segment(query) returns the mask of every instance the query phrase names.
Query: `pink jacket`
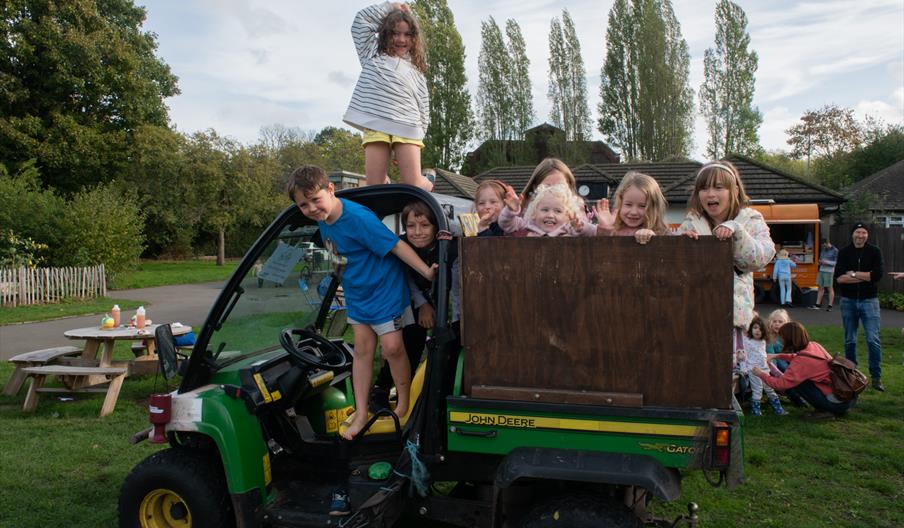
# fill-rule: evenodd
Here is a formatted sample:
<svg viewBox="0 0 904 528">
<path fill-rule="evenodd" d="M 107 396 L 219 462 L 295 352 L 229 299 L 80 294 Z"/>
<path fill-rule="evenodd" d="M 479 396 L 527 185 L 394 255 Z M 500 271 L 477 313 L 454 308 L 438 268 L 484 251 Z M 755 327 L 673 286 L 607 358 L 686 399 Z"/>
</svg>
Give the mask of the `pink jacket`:
<svg viewBox="0 0 904 528">
<path fill-rule="evenodd" d="M 828 360 L 833 357 L 819 344 L 811 341 L 807 347 L 795 354 L 778 354 L 776 358 L 791 362 L 789 366 L 782 377 L 774 377 L 762 371 L 758 375 L 766 384 L 777 390 L 783 391 L 796 386 L 810 379 L 818 387 L 823 394 L 828 395 L 833 393 Z"/>
<path fill-rule="evenodd" d="M 499 226 L 505 231 L 506 235 L 513 236 L 542 237 L 541 236 L 555 237 L 562 236 L 595 236 L 597 232 L 596 226 L 587 220 L 583 220 L 583 225 L 581 230 L 575 230 L 569 222 L 550 232 L 545 231 L 531 221 L 524 218 L 507 207 L 503 207 L 498 219 Z"/>
</svg>

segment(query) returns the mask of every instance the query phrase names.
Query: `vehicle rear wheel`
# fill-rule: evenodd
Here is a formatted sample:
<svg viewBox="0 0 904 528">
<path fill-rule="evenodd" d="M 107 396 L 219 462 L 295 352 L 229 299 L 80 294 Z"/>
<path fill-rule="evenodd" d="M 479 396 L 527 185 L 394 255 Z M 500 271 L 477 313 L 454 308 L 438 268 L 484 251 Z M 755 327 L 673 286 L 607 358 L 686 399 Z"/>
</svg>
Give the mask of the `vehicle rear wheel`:
<svg viewBox="0 0 904 528">
<path fill-rule="evenodd" d="M 170 448 L 153 454 L 137 465 L 127 477 L 121 489 L 119 500 L 119 527 L 124 528 L 190 528 L 194 526 L 234 526 L 234 519 L 223 473 L 216 458 L 200 450 L 187 448 Z"/>
<path fill-rule="evenodd" d="M 643 524 L 630 509 L 620 503 L 610 499 L 586 494 L 553 498 L 543 502 L 528 512 L 522 520 L 521 528 L 641 528 Z"/>
</svg>

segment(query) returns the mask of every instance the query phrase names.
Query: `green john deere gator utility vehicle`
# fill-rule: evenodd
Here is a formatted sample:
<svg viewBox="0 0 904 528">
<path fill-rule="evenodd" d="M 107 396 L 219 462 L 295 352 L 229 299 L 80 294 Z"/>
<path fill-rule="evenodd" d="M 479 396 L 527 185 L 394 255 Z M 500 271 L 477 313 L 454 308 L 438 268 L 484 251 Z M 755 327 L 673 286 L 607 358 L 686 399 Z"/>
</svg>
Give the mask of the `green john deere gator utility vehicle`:
<svg viewBox="0 0 904 528">
<path fill-rule="evenodd" d="M 682 473 L 704 470 L 713 482 L 735 486 L 742 477 L 741 421 L 730 405 L 731 263 L 729 244 L 663 236 L 642 247 L 627 237 L 528 239 L 474 237 L 439 241 L 438 285 L 448 284 L 450 244 L 459 244 L 462 287 L 461 339 L 447 324 L 449 290 L 436 287 L 437 324 L 412 382 L 412 410 L 404 417 L 379 412 L 355 441 L 343 441 L 337 432 L 354 407 L 350 373 L 354 350 L 344 339 L 346 324 L 341 289 L 341 263 L 323 251 L 316 226 L 292 206 L 279 215 L 248 252 L 212 308 L 190 357 L 181 365 L 182 381 L 177 391 L 151 397 L 151 428 L 132 437 L 169 444 L 137 465 L 123 483 L 119 500 L 120 527 L 269 526 L 273 527 L 358 526 L 605 527 L 696 525 L 695 507 L 676 520 L 655 519 L 647 510 L 651 500 L 678 500 Z M 338 196 L 366 205 L 393 228 L 405 204 L 420 199 L 433 210 L 442 231 L 459 232 L 457 218 L 471 203 L 398 184 L 339 191 Z M 329 516 L 330 492 L 341 485 L 349 491 L 352 513 L 343 517 Z M 165 335 L 157 337 L 164 373 L 173 374 L 178 365 Z"/>
</svg>

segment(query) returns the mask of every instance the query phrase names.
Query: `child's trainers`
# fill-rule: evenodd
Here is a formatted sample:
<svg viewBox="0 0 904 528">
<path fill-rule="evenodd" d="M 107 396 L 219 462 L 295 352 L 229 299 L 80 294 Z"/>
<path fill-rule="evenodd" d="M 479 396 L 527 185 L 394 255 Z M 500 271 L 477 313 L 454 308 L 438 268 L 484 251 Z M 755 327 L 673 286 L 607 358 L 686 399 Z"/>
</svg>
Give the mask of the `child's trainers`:
<svg viewBox="0 0 904 528">
<path fill-rule="evenodd" d="M 775 415 L 780 416 L 786 414 L 786 412 L 783 408 L 778 398 L 774 398 L 769 400 L 775 414 Z"/>
<path fill-rule="evenodd" d="M 351 513 L 348 495 L 344 488 L 339 488 L 334 490 L 331 497 L 329 516 L 344 516 Z"/>
<path fill-rule="evenodd" d="M 750 405 L 750 411 L 752 416 L 762 416 L 761 405 L 760 407 L 760 402 L 758 401 L 751 400 Z"/>
</svg>

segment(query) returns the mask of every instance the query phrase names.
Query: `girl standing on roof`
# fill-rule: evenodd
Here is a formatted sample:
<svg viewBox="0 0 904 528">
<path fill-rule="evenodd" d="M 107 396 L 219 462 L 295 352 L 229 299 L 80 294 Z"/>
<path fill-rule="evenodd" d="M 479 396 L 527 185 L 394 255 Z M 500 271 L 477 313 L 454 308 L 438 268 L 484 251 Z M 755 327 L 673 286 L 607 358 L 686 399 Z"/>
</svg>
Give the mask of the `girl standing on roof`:
<svg viewBox="0 0 904 528">
<path fill-rule="evenodd" d="M 421 174 L 420 153 L 429 120 L 429 96 L 425 76 L 427 67 L 424 40 L 408 3 L 386 3 L 369 6 L 358 12 L 354 20 L 351 31 L 362 70 L 343 121 L 364 132 L 365 168 L 367 186 L 386 182 L 390 159 L 393 153 L 398 164 L 402 182 L 430 191 L 434 185 Z"/>
<path fill-rule="evenodd" d="M 737 168 L 725 160 L 706 164 L 698 170 L 693 191 L 689 200 L 687 216 L 676 232 L 696 239 L 701 235 L 713 235 L 719 240 L 733 240 L 734 290 L 733 322 L 735 329 L 735 342 L 731 352 L 743 347 L 742 336 L 754 316 L 753 310 L 754 302 L 753 271 L 764 267 L 773 259 L 775 248 L 767 225 L 759 212 L 747 206 L 749 201 Z"/>
</svg>

